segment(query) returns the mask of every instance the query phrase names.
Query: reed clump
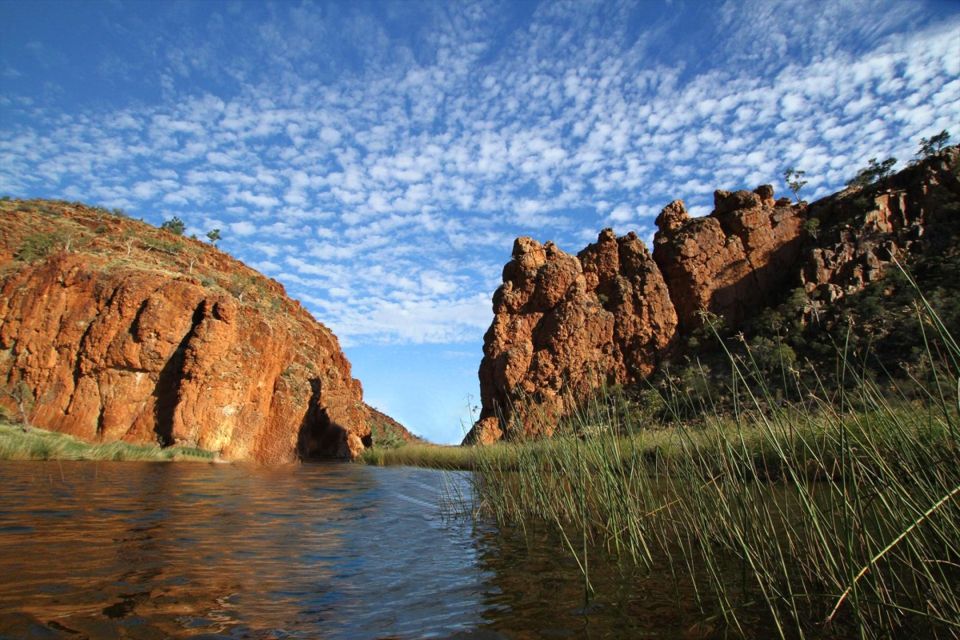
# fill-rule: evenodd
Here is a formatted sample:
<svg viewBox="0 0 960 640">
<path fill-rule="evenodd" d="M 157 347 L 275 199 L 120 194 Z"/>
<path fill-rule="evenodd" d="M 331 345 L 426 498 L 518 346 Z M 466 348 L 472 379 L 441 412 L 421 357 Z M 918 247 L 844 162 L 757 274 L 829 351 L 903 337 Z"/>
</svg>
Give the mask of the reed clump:
<svg viewBox="0 0 960 640">
<path fill-rule="evenodd" d="M 133 444 L 119 441 L 108 443 L 87 443 L 71 436 L 24 425 L 0 422 L 0 460 L 100 460 L 123 461 L 190 461 L 211 462 L 216 459 L 216 453 L 200 449 L 187 447 L 162 447 L 158 444 L 151 445 Z"/>
<path fill-rule="evenodd" d="M 418 442 L 413 442 L 390 448 L 376 446 L 364 450 L 358 461 L 362 463 L 377 466 L 411 466 L 450 470 L 473 470 L 477 468 L 479 451 L 470 447 L 440 445 Z M 481 452 L 487 457 L 503 457 L 502 467 L 510 467 L 507 460 L 520 445 L 504 443 L 491 446 L 489 451 Z"/>
<path fill-rule="evenodd" d="M 960 634 L 960 420 L 960 348 L 934 312 L 921 298 L 920 317 L 930 375 L 918 400 L 915 385 L 901 394 L 897 382 L 860 375 L 841 347 L 837 366 L 844 383 L 835 388 L 807 387 L 795 376 L 797 403 L 787 403 L 766 386 L 747 350 L 745 357 L 728 350 L 732 375 L 724 394 L 735 399 L 732 412 L 706 413 L 694 421 L 675 420 L 668 429 L 655 429 L 622 407 L 626 400 L 614 391 L 598 394 L 562 423 L 552 441 L 513 445 L 508 456 L 494 448 L 475 449 L 473 510 L 518 528 L 535 521 L 557 527 L 568 552 L 577 556 L 589 594 L 589 548 L 600 543 L 620 557 L 651 570 L 666 565 L 676 580 L 692 586 L 705 613 L 723 620 L 731 635 L 751 637 L 955 637 Z"/>
</svg>

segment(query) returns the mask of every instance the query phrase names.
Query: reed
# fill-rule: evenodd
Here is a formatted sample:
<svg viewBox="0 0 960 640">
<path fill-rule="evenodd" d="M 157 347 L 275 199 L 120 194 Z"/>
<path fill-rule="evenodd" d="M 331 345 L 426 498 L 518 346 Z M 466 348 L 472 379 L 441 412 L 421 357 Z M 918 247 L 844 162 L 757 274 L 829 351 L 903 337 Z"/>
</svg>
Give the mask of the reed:
<svg viewBox="0 0 960 640">
<path fill-rule="evenodd" d="M 169 461 L 178 460 L 208 462 L 215 461 L 215 453 L 201 449 L 184 447 L 161 447 L 157 444 L 151 445 L 133 444 L 119 441 L 108 443 L 87 443 L 68 435 L 44 430 L 30 426 L 0 422 L 0 460 L 102 460 L 125 461 Z"/>
<path fill-rule="evenodd" d="M 732 635 L 791 637 L 955 637 L 960 634 L 960 461 L 957 438 L 960 401 L 960 348 L 922 296 L 918 309 L 931 372 L 925 399 L 899 392 L 895 380 L 879 382 L 861 376 L 841 347 L 837 366 L 845 383 L 834 389 L 797 387 L 802 403 L 784 404 L 767 388 L 751 357 L 728 352 L 733 375 L 726 393 L 738 397 L 732 414 L 707 412 L 695 422 L 678 421 L 669 429 L 652 429 L 619 408 L 623 401 L 615 392 L 600 393 L 561 423 L 553 440 L 512 446 L 508 456 L 494 448 L 474 450 L 474 510 L 513 527 L 536 521 L 556 527 L 580 565 L 589 587 L 586 539 L 650 570 L 665 563 L 676 578 L 693 586 L 707 614 L 719 617 Z"/>
<path fill-rule="evenodd" d="M 478 450 L 470 447 L 436 445 L 426 443 L 408 443 L 393 448 L 375 447 L 365 449 L 358 461 L 362 463 L 377 466 L 411 466 L 450 470 L 473 470 L 477 468 Z M 489 450 L 482 452 L 488 457 L 502 457 L 501 466 L 510 467 L 509 460 L 519 445 L 503 443 L 494 445 Z"/>
</svg>

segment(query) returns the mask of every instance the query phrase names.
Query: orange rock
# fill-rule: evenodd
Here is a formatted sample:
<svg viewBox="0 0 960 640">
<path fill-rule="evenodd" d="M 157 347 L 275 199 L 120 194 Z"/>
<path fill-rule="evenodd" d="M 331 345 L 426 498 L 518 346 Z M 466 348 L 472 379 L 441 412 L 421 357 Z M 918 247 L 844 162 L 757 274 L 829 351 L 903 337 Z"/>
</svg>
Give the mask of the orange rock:
<svg viewBox="0 0 960 640">
<path fill-rule="evenodd" d="M 493 296 L 494 320 L 484 339 L 484 357 L 479 368 L 482 414 L 464 442 L 488 443 L 500 439 L 551 434 L 560 417 L 600 385 L 628 383 L 646 378 L 680 341 L 676 339 L 699 327 L 703 310 L 720 316 L 733 329 L 801 285 L 812 299 L 811 309 L 857 291 L 882 276 L 894 257 L 908 251 L 944 251 L 951 244 L 960 192 L 960 148 L 952 147 L 884 181 L 861 190 L 847 190 L 808 206 L 776 198 L 772 187 L 764 184 L 753 191 L 715 191 L 713 213 L 692 219 L 679 199 L 665 206 L 658 218 L 652 258 L 634 233 L 618 239 L 609 228 L 574 259 L 551 244 L 520 237 L 514 244 L 513 258 L 503 269 L 503 284 Z M 931 224 L 939 224 L 942 234 L 928 233 Z"/>
<path fill-rule="evenodd" d="M 482 412 L 479 420 L 464 441 L 487 444 L 503 437 L 550 435 L 561 417 L 578 398 L 604 384 L 631 381 L 652 371 L 659 353 L 672 341 L 677 319 L 664 282 L 643 243 L 633 234 L 617 239 L 611 230 L 604 230 L 596 243 L 573 258 L 549 242 L 543 245 L 529 238 L 519 238 L 514 244 L 513 259 L 504 268 L 504 283 L 494 295 L 494 321 L 485 336 L 484 357 L 480 369 Z"/>
<path fill-rule="evenodd" d="M 658 231 L 654 240 L 654 257 L 670 290 L 682 332 L 700 326 L 699 311 L 708 311 L 723 317 L 734 327 L 782 290 L 786 281 L 796 277 L 791 268 L 801 256 L 807 207 L 775 202 L 772 186 L 764 185 L 753 191 L 715 191 L 715 209 L 708 217 L 689 219 L 681 200 L 667 206 L 657 219 Z"/>
<path fill-rule="evenodd" d="M 298 304 L 286 298 L 282 288 L 210 246 L 93 209 L 59 202 L 6 203 L 0 287 L 0 371 L 7 394 L 0 401 L 13 413 L 12 391 L 24 382 L 32 396 L 30 422 L 39 427 L 65 432 L 89 441 L 116 441 L 190 445 L 218 452 L 226 459 L 279 463 L 316 455 L 356 457 L 370 433 L 360 384 L 350 376 L 350 367 L 335 337 Z M 72 233 L 71 251 L 56 250 L 30 263 L 12 258 L 24 242 L 38 231 L 57 237 Z"/>
</svg>

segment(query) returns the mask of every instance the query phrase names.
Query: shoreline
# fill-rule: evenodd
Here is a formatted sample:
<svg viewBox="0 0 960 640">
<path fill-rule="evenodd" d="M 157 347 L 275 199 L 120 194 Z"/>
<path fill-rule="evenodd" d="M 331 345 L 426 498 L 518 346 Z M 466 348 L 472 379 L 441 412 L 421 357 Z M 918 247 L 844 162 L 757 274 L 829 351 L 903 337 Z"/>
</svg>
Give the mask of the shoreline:
<svg viewBox="0 0 960 640">
<path fill-rule="evenodd" d="M 88 443 L 72 436 L 31 426 L 1 421 L 0 426 L 0 460 L 33 461 L 63 460 L 76 461 L 129 461 L 230 463 L 218 457 L 217 453 L 200 449 L 175 446 L 163 447 L 157 444 L 137 444 L 120 441 L 105 443 Z"/>
</svg>

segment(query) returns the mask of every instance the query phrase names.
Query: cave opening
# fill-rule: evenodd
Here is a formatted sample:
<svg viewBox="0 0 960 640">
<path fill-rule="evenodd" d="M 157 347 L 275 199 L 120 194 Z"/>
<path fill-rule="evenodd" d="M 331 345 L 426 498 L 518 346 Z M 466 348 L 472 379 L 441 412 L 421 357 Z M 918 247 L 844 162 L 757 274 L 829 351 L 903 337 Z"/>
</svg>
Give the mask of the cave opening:
<svg viewBox="0 0 960 640">
<path fill-rule="evenodd" d="M 347 444 L 347 430 L 331 419 L 326 410 L 320 406 L 321 382 L 318 378 L 310 379 L 311 395 L 307 409 L 298 432 L 297 455 L 302 460 L 331 459 L 350 458 L 349 448 Z"/>
</svg>

